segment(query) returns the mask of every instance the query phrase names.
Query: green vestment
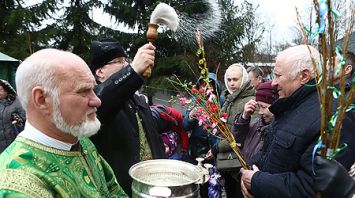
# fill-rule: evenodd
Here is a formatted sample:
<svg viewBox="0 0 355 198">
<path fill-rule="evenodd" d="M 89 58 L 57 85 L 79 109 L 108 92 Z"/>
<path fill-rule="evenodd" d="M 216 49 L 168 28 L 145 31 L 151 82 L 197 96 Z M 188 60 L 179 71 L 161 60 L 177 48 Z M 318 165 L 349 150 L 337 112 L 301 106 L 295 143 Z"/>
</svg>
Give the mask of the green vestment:
<svg viewBox="0 0 355 198">
<path fill-rule="evenodd" d="M 43 145 L 22 137 L 18 136 L 14 142 L 0 155 L 0 198 L 5 197 L 32 197 L 36 198 L 65 197 L 71 198 L 88 197 L 128 197 L 119 185 L 110 166 L 98 153 L 92 142 L 87 138 L 80 138 L 80 151 L 66 151 L 57 149 Z"/>
</svg>

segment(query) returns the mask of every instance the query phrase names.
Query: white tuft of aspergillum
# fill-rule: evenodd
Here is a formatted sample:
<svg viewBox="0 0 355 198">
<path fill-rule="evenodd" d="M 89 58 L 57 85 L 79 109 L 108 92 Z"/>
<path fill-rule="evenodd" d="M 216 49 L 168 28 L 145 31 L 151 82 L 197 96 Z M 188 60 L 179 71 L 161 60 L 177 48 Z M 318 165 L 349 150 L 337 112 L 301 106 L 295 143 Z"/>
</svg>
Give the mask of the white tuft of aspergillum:
<svg viewBox="0 0 355 198">
<path fill-rule="evenodd" d="M 150 19 L 150 23 L 152 23 L 166 26 L 173 31 L 176 31 L 179 24 L 179 18 L 174 8 L 164 3 L 159 3 L 154 10 L 151 15 Z"/>
</svg>

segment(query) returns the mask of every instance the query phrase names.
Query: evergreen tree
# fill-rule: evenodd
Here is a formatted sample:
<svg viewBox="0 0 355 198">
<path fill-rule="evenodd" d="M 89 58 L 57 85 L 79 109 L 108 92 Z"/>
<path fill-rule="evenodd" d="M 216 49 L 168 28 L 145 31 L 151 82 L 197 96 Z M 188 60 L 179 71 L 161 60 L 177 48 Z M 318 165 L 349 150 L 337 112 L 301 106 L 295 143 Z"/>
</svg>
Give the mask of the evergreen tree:
<svg viewBox="0 0 355 198">
<path fill-rule="evenodd" d="M 218 42 L 218 46 L 214 48 L 217 59 L 220 65 L 224 68 L 234 63 L 239 62 L 243 63 L 252 59 L 255 54 L 255 50 L 257 45 L 260 41 L 263 31 L 264 31 L 262 25 L 258 20 L 255 14 L 256 7 L 252 4 L 244 0 L 240 5 L 234 5 L 234 0 L 220 0 L 220 3 L 223 15 L 223 20 L 221 28 L 222 30 L 221 35 Z"/>
<path fill-rule="evenodd" d="M 37 4 L 32 6 L 27 7 L 23 7 L 25 1 L 21 0 L 2 0 L 0 3 L 0 36 L 1 40 L 0 45 L 0 51 L 10 55 L 18 59 L 23 59 L 33 52 L 33 48 L 32 43 L 35 42 L 36 38 L 38 35 L 38 30 L 40 26 L 43 19 L 43 11 Z M 48 8 L 44 12 L 48 13 Z"/>
<path fill-rule="evenodd" d="M 90 43 L 97 37 L 94 35 L 99 35 L 104 32 L 105 28 L 98 24 L 89 17 L 89 12 L 94 8 L 102 6 L 101 2 L 97 0 L 71 0 L 68 5 L 62 4 L 58 4 L 57 7 L 58 11 L 61 10 L 63 14 L 58 16 L 52 24 L 48 25 L 45 30 L 51 37 L 53 43 L 51 45 L 56 48 L 65 50 L 69 50 L 83 58 L 84 60 L 88 60 L 89 53 L 89 49 Z"/>
</svg>

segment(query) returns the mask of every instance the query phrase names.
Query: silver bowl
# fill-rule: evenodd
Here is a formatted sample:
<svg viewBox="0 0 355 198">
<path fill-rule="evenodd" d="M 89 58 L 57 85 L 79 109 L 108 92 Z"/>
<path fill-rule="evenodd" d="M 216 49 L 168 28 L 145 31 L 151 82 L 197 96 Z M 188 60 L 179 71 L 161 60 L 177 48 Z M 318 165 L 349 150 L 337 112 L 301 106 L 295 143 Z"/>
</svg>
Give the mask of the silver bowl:
<svg viewBox="0 0 355 198">
<path fill-rule="evenodd" d="M 132 189 L 133 194 L 132 197 L 142 197 L 146 198 L 159 197 L 199 197 L 199 186 L 198 184 L 202 177 L 198 168 L 192 164 L 176 160 L 164 159 L 160 159 L 158 160 L 151 160 L 140 162 L 132 166 L 129 171 L 130 176 L 133 178 Z"/>
</svg>

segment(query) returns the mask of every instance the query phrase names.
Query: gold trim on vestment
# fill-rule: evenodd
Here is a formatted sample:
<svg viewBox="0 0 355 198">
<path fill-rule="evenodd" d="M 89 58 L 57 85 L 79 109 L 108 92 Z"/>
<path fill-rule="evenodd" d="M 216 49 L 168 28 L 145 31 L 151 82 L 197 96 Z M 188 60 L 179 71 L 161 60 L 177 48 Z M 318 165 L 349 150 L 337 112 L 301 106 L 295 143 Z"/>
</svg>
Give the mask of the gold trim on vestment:
<svg viewBox="0 0 355 198">
<path fill-rule="evenodd" d="M 39 178 L 32 174 L 28 172 L 18 169 L 0 169 L 0 189 L 12 190 L 33 198 L 50 198 L 54 197 L 52 193 L 48 190 L 46 189 L 44 184 Z"/>
</svg>

